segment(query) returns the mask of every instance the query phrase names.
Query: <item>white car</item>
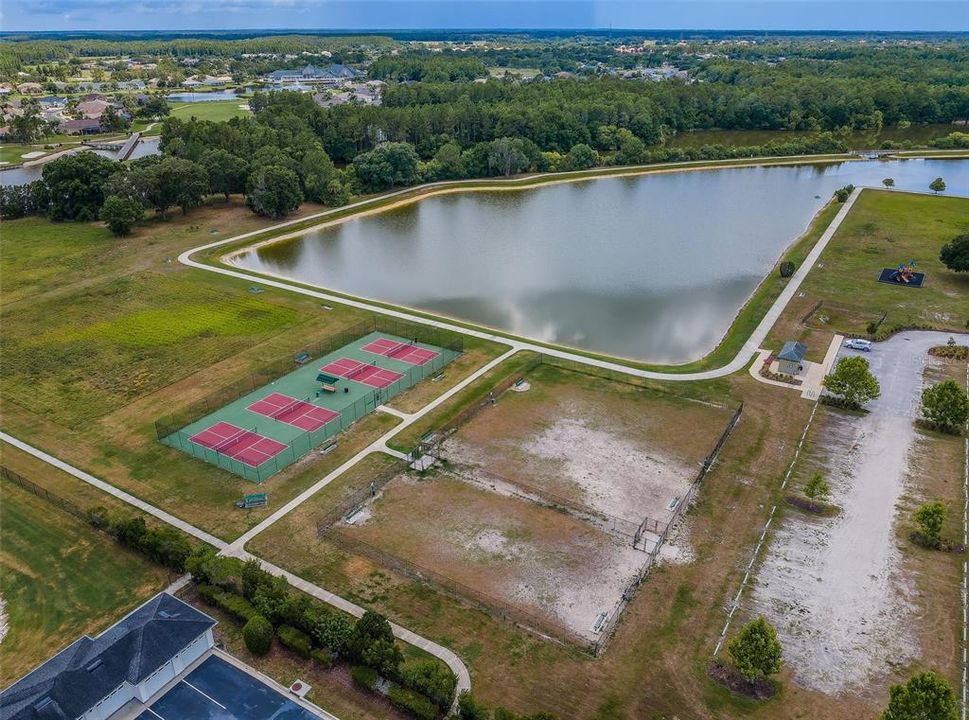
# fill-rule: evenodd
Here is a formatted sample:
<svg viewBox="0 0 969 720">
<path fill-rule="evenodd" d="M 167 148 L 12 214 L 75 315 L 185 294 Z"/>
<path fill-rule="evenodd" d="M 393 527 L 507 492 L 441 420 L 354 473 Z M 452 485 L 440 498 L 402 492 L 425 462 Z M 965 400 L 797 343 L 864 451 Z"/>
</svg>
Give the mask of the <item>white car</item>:
<svg viewBox="0 0 969 720">
<path fill-rule="evenodd" d="M 845 347 L 866 352 L 870 352 L 872 348 L 872 342 L 864 339 L 853 338 L 846 341 L 845 343 Z"/>
</svg>

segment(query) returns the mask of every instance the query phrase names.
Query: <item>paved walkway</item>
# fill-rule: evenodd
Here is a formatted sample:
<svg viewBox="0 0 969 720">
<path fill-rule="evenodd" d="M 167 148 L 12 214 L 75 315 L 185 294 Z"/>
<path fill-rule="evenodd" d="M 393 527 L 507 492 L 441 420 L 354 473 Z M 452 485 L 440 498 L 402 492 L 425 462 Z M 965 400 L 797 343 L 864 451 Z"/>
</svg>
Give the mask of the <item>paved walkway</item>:
<svg viewBox="0 0 969 720">
<path fill-rule="evenodd" d="M 224 541 L 106 482 L 4 432 L 0 431 L 1 440 L 86 483 L 149 514 L 162 521 L 200 540 L 221 550 L 228 546 Z"/>
</svg>

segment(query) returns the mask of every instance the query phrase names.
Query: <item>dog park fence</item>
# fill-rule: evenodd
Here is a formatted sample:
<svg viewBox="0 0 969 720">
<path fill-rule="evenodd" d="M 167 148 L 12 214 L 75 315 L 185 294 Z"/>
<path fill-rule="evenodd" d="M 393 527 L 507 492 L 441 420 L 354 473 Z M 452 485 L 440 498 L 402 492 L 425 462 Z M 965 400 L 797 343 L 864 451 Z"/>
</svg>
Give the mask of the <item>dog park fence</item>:
<svg viewBox="0 0 969 720">
<path fill-rule="evenodd" d="M 25 490 L 49 502 L 64 511 L 86 522 L 88 521 L 88 515 L 86 511 L 74 503 L 36 484 L 14 471 L 4 466 L 0 466 L 0 479 L 16 484 Z"/>
<path fill-rule="evenodd" d="M 260 369 L 201 399 L 183 411 L 158 418 L 154 423 L 155 437 L 163 443 L 252 481 L 261 482 L 298 460 L 382 404 L 426 378 L 436 376 L 453 358 L 452 353 L 463 353 L 463 337 L 458 334 L 381 316 L 374 316 L 297 352 L 278 358 Z M 240 398 L 293 371 L 295 357 L 308 357 L 304 362 L 313 362 L 373 332 L 380 332 L 440 347 L 451 352 L 440 354 L 425 364 L 412 366 L 402 371 L 402 376 L 386 388 L 376 389 L 341 410 L 339 417 L 316 430 L 308 431 L 290 441 L 287 448 L 257 468 L 191 441 L 185 428 Z"/>
</svg>

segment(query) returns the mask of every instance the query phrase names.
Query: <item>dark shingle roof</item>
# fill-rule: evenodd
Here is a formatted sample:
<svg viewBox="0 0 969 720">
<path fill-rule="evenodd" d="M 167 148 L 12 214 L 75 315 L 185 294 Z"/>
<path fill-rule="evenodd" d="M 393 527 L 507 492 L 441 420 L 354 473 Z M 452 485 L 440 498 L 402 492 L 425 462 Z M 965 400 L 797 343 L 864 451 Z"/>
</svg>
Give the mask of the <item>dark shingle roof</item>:
<svg viewBox="0 0 969 720">
<path fill-rule="evenodd" d="M 78 718 L 124 682 L 137 685 L 216 623 L 213 619 L 167 593 L 160 593 L 95 638 L 83 636 L 42 665 L 0 693 L 0 720 L 54 720 Z"/>
<path fill-rule="evenodd" d="M 808 348 L 802 343 L 794 341 L 786 341 L 777 357 L 781 360 L 796 362 L 802 361 Z"/>
</svg>

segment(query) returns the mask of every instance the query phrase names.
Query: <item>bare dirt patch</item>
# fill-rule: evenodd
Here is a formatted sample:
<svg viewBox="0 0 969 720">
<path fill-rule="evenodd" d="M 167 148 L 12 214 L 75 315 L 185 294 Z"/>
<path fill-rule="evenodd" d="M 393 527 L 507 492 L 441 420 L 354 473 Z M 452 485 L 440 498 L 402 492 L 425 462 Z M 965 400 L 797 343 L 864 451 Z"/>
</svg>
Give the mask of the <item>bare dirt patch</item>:
<svg viewBox="0 0 969 720">
<path fill-rule="evenodd" d="M 561 629 L 579 639 L 596 640 L 592 628 L 600 612 L 610 613 L 648 556 L 600 530 L 569 515 L 517 498 L 504 496 L 462 481 L 442 471 L 431 478 L 418 481 L 402 476 L 389 483 L 371 505 L 367 522 L 342 523 L 336 531 L 350 541 L 364 544 L 390 556 L 391 567 L 394 557 L 443 576 L 445 586 L 491 606 L 508 610 L 511 617 L 527 624 L 532 619 L 538 629 Z"/>
</svg>

